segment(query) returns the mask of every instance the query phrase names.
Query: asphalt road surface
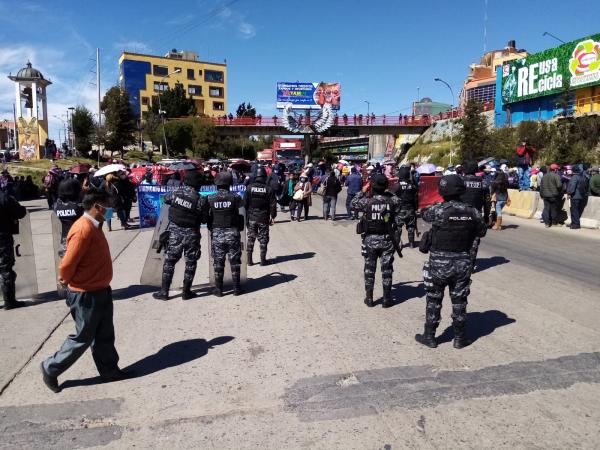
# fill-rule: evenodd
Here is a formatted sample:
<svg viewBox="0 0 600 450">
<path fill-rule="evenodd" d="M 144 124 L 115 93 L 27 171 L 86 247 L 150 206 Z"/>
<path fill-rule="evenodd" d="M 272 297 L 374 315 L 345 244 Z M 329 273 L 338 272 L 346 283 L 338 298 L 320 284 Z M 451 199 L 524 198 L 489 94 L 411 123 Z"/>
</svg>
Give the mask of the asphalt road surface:
<svg viewBox="0 0 600 450">
<path fill-rule="evenodd" d="M 492 231 L 483 239 L 469 299 L 468 331 L 475 342 L 465 350 L 453 350 L 449 300 L 445 298 L 437 350 L 425 348 L 412 339 L 423 327 L 425 307 L 421 269 L 426 256 L 408 247 L 394 265 L 394 308 L 367 308 L 362 301 L 364 293 L 360 239 L 354 232 L 355 223 L 342 219 L 333 223 L 318 220 L 321 203 L 316 197 L 309 222 L 290 222 L 287 214 L 280 214 L 271 232 L 270 267 L 249 267 L 245 296 L 216 298 L 208 292 L 208 263 L 205 234 L 196 282 L 200 298 L 162 302 L 151 299 L 152 288 L 138 283 L 152 232 L 135 230 L 107 232 L 114 262 L 115 327 L 121 367 L 135 369 L 137 378 L 115 383 L 101 384 L 89 351 L 59 379 L 64 390 L 55 395 L 41 383 L 39 361 L 56 351 L 74 326 L 63 301 L 55 299 L 49 213 L 38 209 L 32 215 L 41 298 L 27 308 L 0 312 L 0 449 L 9 448 L 269 448 L 386 449 L 417 448 L 494 448 L 595 449 L 600 447 L 600 285 L 599 268 L 600 232 L 596 230 L 545 229 L 537 221 L 507 218 L 505 231 Z M 173 289 L 182 281 L 182 268 L 178 266 Z M 378 271 L 375 295 L 378 300 L 382 294 Z M 345 211 L 340 198 L 338 213 Z"/>
</svg>

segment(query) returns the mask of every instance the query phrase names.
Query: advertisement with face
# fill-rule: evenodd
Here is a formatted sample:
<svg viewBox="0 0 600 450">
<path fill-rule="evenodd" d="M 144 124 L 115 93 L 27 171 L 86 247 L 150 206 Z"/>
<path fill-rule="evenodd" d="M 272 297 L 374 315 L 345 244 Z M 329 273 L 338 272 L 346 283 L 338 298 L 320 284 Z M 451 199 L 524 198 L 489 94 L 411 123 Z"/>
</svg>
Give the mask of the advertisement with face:
<svg viewBox="0 0 600 450">
<path fill-rule="evenodd" d="M 330 105 L 332 109 L 339 110 L 341 102 L 341 83 L 337 82 L 328 83 L 324 82 L 277 82 L 277 108 L 282 109 L 288 104 L 291 104 L 293 109 L 320 109 L 326 104 Z"/>
</svg>

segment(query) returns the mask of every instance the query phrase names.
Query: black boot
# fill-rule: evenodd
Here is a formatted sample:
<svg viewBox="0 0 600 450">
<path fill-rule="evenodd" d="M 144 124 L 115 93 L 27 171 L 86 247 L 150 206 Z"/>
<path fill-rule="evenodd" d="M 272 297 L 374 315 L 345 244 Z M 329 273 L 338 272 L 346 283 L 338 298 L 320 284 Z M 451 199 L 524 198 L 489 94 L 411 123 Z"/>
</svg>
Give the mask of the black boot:
<svg viewBox="0 0 600 450">
<path fill-rule="evenodd" d="M 453 324 L 454 332 L 454 339 L 453 344 L 454 348 L 459 349 L 469 346 L 473 342 L 467 338 L 466 333 L 466 328 L 464 322 L 461 325 Z"/>
<path fill-rule="evenodd" d="M 13 281 L 8 281 L 10 282 L 5 282 L 1 284 L 1 288 L 4 301 L 4 309 L 9 310 L 26 306 L 24 302 L 18 301 L 16 300 L 15 291 L 15 285 Z"/>
<path fill-rule="evenodd" d="M 262 266 L 266 266 L 270 264 L 266 257 L 267 253 L 267 252 L 266 248 L 265 250 L 261 250 L 260 255 L 260 265 Z"/>
<path fill-rule="evenodd" d="M 173 274 L 169 274 L 163 272 L 162 283 L 160 291 L 153 294 L 153 298 L 165 301 L 169 300 L 169 296 L 168 296 L 173 276 Z"/>
<path fill-rule="evenodd" d="M 437 343 L 435 337 L 435 333 L 436 327 L 426 324 L 424 328 L 423 334 L 415 334 L 415 340 L 420 343 L 430 348 L 437 348 Z"/>
<path fill-rule="evenodd" d="M 247 264 L 248 266 L 252 266 L 254 265 L 253 258 L 253 251 L 249 250 L 247 252 Z"/>
<path fill-rule="evenodd" d="M 415 242 L 414 235 L 409 235 L 409 246 L 411 249 L 416 247 Z"/>
<path fill-rule="evenodd" d="M 366 291 L 366 295 L 364 301 L 365 304 L 370 308 L 374 306 L 373 301 L 373 290 L 371 289 L 367 289 Z"/>
<path fill-rule="evenodd" d="M 452 305 L 453 309 L 452 316 L 453 322 L 454 336 L 454 340 L 453 344 L 454 348 L 459 349 L 466 347 L 472 343 L 466 336 L 466 320 L 467 316 L 466 307 L 467 309 L 466 297 L 463 302 L 456 303 Z"/>
<path fill-rule="evenodd" d="M 215 285 L 213 289 L 213 294 L 217 297 L 222 297 L 223 295 L 223 272 L 219 273 L 215 272 Z"/>
<path fill-rule="evenodd" d="M 393 306 L 393 302 L 391 292 L 391 287 L 387 288 L 384 287 L 383 294 L 383 302 L 382 307 L 385 308 L 389 308 Z"/>
<path fill-rule="evenodd" d="M 236 271 L 232 271 L 232 276 L 234 288 L 233 290 L 233 294 L 234 296 L 238 296 L 242 294 L 243 292 L 240 285 L 240 273 L 239 269 Z"/>
<path fill-rule="evenodd" d="M 184 280 L 183 286 L 182 297 L 183 300 L 187 300 L 198 297 L 197 296 L 197 294 L 192 291 L 191 288 L 192 285 L 192 281 L 190 281 Z"/>
</svg>

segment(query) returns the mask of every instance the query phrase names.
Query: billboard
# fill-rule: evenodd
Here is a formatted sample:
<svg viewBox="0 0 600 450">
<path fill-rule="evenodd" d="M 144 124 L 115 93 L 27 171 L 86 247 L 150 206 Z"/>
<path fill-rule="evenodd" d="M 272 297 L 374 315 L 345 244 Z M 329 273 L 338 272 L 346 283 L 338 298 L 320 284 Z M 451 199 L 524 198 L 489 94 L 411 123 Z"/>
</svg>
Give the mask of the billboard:
<svg viewBox="0 0 600 450">
<path fill-rule="evenodd" d="M 277 82 L 277 108 L 281 109 L 287 104 L 291 104 L 293 109 L 319 109 L 326 104 L 330 104 L 333 110 L 340 110 L 341 90 L 341 83 L 309 82 Z"/>
<path fill-rule="evenodd" d="M 534 98 L 560 93 L 568 89 L 577 89 L 594 85 L 600 84 L 600 33 L 587 37 L 516 60 L 510 61 L 504 64 L 502 70 L 502 98 L 505 103 L 512 103 Z"/>
</svg>

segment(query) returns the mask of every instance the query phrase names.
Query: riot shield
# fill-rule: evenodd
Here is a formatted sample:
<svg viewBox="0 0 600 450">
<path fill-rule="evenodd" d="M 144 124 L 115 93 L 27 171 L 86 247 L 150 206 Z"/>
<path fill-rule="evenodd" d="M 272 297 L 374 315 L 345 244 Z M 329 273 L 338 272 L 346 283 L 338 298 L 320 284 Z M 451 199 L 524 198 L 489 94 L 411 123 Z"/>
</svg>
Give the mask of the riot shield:
<svg viewBox="0 0 600 450">
<path fill-rule="evenodd" d="M 52 233 L 53 243 L 54 257 L 56 280 L 57 292 L 60 298 L 66 298 L 66 290 L 63 286 L 58 283 L 59 273 L 59 266 L 62 259 L 60 255 L 61 248 L 62 234 L 62 224 L 60 220 L 57 216 L 54 210 L 51 214 Z"/>
<path fill-rule="evenodd" d="M 160 287 L 162 283 L 162 279 L 165 249 L 164 248 L 159 252 L 157 252 L 160 245 L 159 240 L 160 236 L 167 228 L 169 221 L 168 219 L 169 205 L 163 205 L 160 211 L 160 215 L 156 224 L 149 249 L 146 258 L 140 279 L 140 284 Z"/>
<path fill-rule="evenodd" d="M 19 234 L 14 235 L 15 251 L 15 265 L 13 270 L 16 272 L 16 298 L 20 300 L 27 299 L 32 299 L 36 297 L 38 293 L 38 288 L 34 249 L 31 228 L 30 216 L 28 213 L 25 217 L 19 220 Z"/>
<path fill-rule="evenodd" d="M 243 286 L 247 280 L 247 272 L 246 231 L 246 227 L 240 234 L 242 256 L 241 256 L 240 279 L 240 285 Z M 210 285 L 214 287 L 215 283 L 214 268 L 214 261 L 212 253 L 211 234 L 209 230 L 208 235 L 209 263 L 209 275 Z M 228 258 L 225 264 L 225 268 L 223 280 L 223 287 L 229 287 L 233 284 L 230 264 Z M 244 223 L 246 215 L 245 208 L 240 208 L 240 212 L 244 217 Z"/>
</svg>

